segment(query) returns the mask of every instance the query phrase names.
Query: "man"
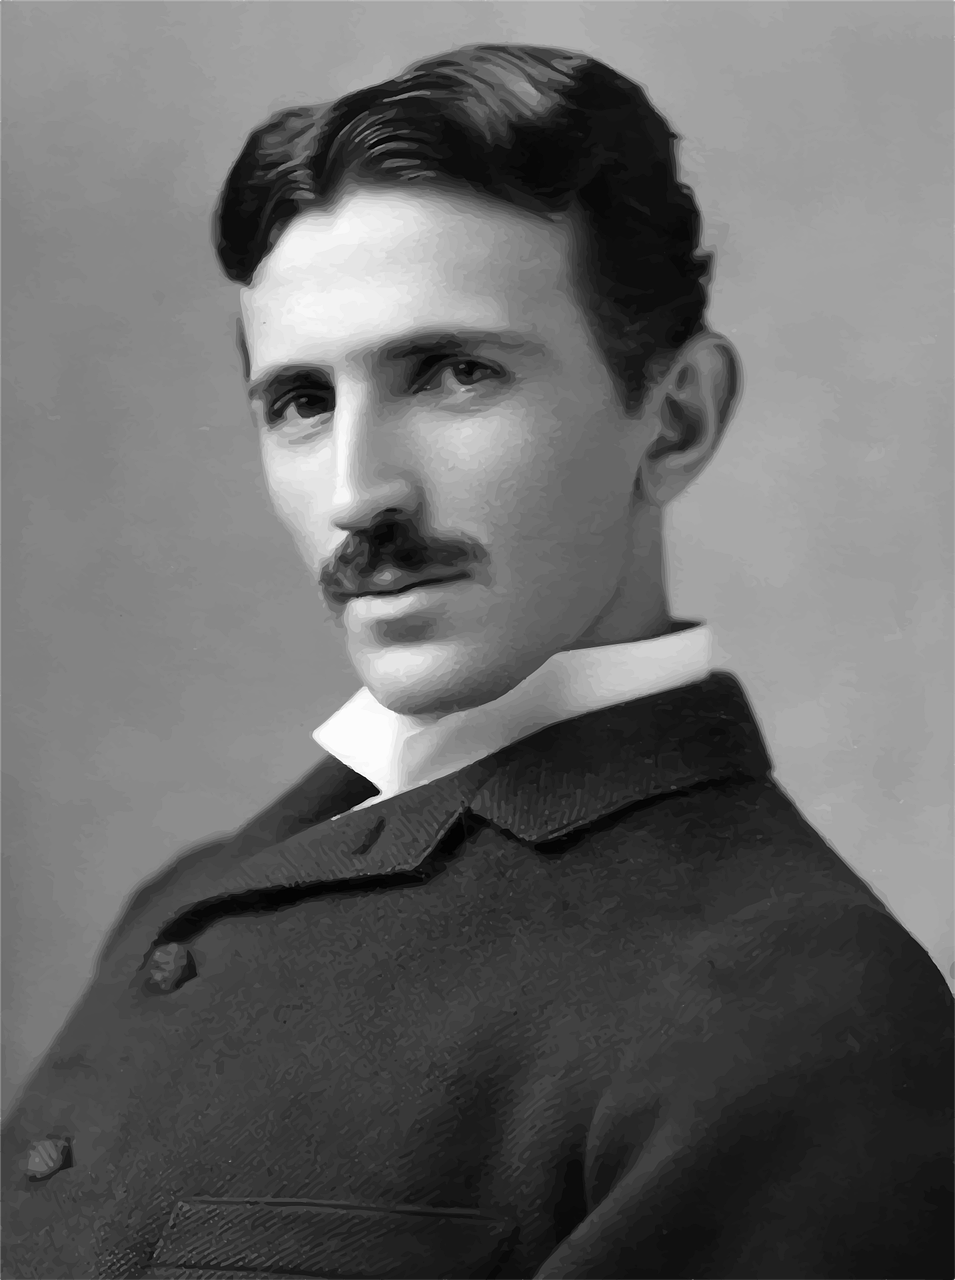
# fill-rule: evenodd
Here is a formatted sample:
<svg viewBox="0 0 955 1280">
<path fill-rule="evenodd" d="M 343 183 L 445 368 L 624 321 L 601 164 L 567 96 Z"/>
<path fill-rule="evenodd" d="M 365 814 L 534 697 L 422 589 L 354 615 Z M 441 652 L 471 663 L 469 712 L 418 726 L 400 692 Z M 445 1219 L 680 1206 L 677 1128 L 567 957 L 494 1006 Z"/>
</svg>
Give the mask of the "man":
<svg viewBox="0 0 955 1280">
<path fill-rule="evenodd" d="M 241 289 L 241 347 L 271 495 L 340 624 L 363 690 L 315 733 L 326 753 L 313 772 L 239 831 L 185 854 L 137 894 L 107 943 L 92 987 L 29 1086 L 5 1138 L 8 1277 L 948 1277 L 946 987 L 922 950 L 812 829 L 773 780 L 767 751 L 739 683 L 710 669 L 708 629 L 670 616 L 664 572 L 663 511 L 712 457 L 737 402 L 741 371 L 731 344 L 705 327 L 707 265 L 694 198 L 675 175 L 674 136 L 637 86 L 592 59 L 551 49 L 479 46 L 434 59 L 328 107 L 284 111 L 251 135 L 223 190 L 215 228 L 220 262 Z"/>
</svg>

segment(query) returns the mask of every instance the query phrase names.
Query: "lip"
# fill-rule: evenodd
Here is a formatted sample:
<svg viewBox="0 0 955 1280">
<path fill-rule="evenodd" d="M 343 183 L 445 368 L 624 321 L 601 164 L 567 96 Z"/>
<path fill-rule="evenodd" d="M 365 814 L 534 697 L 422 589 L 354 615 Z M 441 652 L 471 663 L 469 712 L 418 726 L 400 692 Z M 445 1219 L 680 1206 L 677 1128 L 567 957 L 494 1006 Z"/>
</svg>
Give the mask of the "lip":
<svg viewBox="0 0 955 1280">
<path fill-rule="evenodd" d="M 460 573 L 452 576 L 417 579 L 390 591 L 364 593 L 349 597 L 350 612 L 356 619 L 369 620 L 398 617 L 438 603 L 447 589 L 470 579 L 470 574 Z"/>
<path fill-rule="evenodd" d="M 388 570 L 393 576 L 388 586 L 376 591 L 371 590 L 352 594 L 349 599 L 357 599 L 387 597 L 402 594 L 415 589 L 446 584 L 464 579 L 470 575 L 463 572 L 448 574 L 416 575 L 393 570 Z"/>
</svg>

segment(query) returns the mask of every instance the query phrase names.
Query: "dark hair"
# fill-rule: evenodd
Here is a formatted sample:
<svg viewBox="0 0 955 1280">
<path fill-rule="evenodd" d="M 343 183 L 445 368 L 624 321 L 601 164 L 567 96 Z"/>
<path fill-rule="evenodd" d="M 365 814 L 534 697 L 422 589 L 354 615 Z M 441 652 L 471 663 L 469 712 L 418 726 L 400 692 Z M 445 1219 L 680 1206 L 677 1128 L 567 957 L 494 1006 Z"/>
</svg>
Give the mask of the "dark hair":
<svg viewBox="0 0 955 1280">
<path fill-rule="evenodd" d="M 346 95 L 334 103 L 281 110 L 251 134 L 225 182 L 216 211 L 215 240 L 219 261 L 230 280 L 247 284 L 291 220 L 302 211 L 329 206 L 346 181 L 364 185 L 418 181 L 466 188 L 541 216 L 570 212 L 583 228 L 584 261 L 578 285 L 605 357 L 631 408 L 643 396 L 650 359 L 676 350 L 703 327 L 711 255 L 700 251 L 701 217 L 692 192 L 677 178 L 676 135 L 637 84 L 591 57 L 557 49 L 482 43 L 418 62 L 390 81 Z"/>
</svg>

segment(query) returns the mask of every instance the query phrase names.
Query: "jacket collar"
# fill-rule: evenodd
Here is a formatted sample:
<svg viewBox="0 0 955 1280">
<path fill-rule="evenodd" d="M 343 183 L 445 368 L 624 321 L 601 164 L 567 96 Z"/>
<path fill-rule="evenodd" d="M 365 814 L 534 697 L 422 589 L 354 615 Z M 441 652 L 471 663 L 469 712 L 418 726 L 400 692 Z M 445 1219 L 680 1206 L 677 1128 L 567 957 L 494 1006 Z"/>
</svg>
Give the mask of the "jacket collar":
<svg viewBox="0 0 955 1280">
<path fill-rule="evenodd" d="M 470 801 L 470 810 L 521 839 L 534 843 L 558 838 L 632 804 L 706 782 L 737 775 L 757 778 L 773 771 L 755 716 L 737 679 L 721 671 L 689 686 L 615 706 L 550 728 L 496 755 L 494 770 Z"/>
<path fill-rule="evenodd" d="M 449 776 L 362 809 L 340 812 L 366 798 L 371 785 L 344 767 L 326 762 L 239 832 L 227 847 L 228 860 L 215 880 L 215 896 L 182 902 L 157 939 L 184 941 L 217 916 L 243 909 L 255 910 L 324 885 L 359 888 L 390 879 L 425 878 L 431 874 L 430 859 L 458 822 L 469 813 L 524 841 L 537 844 L 561 837 L 633 804 L 710 781 L 733 777 L 761 778 L 773 770 L 755 716 L 737 679 L 721 671 L 696 683 L 557 723 Z"/>
</svg>

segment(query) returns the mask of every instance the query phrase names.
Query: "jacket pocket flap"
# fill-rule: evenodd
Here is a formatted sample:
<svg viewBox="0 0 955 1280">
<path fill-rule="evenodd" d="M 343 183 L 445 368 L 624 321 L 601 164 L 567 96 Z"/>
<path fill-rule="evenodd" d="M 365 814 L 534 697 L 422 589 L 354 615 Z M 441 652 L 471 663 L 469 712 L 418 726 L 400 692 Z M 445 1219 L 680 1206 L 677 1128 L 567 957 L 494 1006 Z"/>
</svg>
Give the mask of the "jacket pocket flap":
<svg viewBox="0 0 955 1280">
<path fill-rule="evenodd" d="M 338 1277 L 347 1280 L 455 1280 L 486 1276 L 501 1260 L 516 1230 L 514 1220 L 488 1217 L 474 1211 L 295 1200 L 232 1200 L 204 1198 L 178 1202 L 151 1262 L 155 1268 L 185 1268 L 204 1271 L 231 1270 L 303 1277 Z"/>
</svg>

